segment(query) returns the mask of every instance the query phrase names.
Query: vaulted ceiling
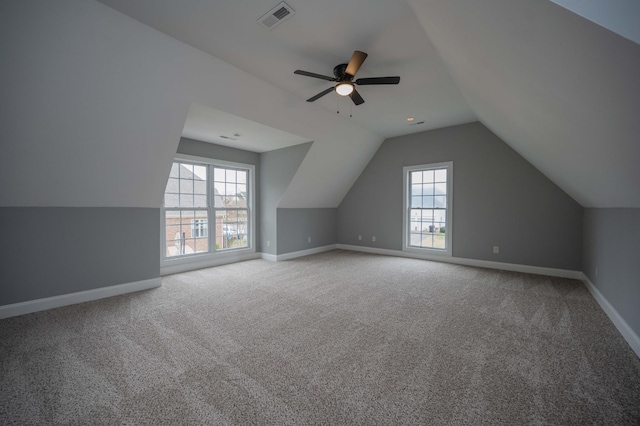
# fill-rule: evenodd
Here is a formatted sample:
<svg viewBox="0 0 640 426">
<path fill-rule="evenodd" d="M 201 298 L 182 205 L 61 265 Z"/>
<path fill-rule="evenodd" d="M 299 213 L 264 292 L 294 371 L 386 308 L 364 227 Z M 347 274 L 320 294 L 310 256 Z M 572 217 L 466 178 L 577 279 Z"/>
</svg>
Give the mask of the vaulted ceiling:
<svg viewBox="0 0 640 426">
<path fill-rule="evenodd" d="M 475 120 L 481 121 L 585 207 L 640 207 L 640 119 L 640 45 L 549 1 L 457 0 L 444 2 L 433 0 L 384 1 L 338 0 L 288 0 L 296 15 L 269 31 L 255 22 L 275 4 L 248 0 L 225 2 L 197 0 L 159 3 L 153 0 L 100 0 L 107 5 L 294 94 L 303 100 L 331 86 L 325 81 L 292 75 L 297 68 L 331 76 L 332 66 L 348 61 L 353 50 L 363 50 L 370 54 L 358 76 L 401 75 L 400 86 L 371 86 L 359 88 L 366 103 L 357 107 L 333 94 L 320 99 L 315 106 L 300 104 L 300 109 L 317 107 L 354 115 L 349 120 L 385 138 Z M 578 12 L 597 21 L 601 11 L 583 9 Z M 607 17 L 600 21 L 605 24 L 621 21 Z M 407 117 L 414 117 L 421 125 L 409 124 Z M 571 1 L 559 0 L 571 9 Z"/>
<path fill-rule="evenodd" d="M 281 207 L 336 207 L 384 138 L 479 120 L 585 207 L 640 207 L 640 119 L 640 46 L 634 38 L 632 9 L 621 20 L 588 7 L 572 13 L 572 1 L 438 0 L 286 0 L 296 14 L 269 31 L 256 21 L 278 3 L 253 0 L 213 1 L 102 0 L 98 3 L 68 0 L 3 3 L 0 46 L 12 67 L 3 67 L 3 141 L 20 141 L 6 146 L 0 176 L 5 183 L 20 178 L 30 190 L 3 191 L 1 205 L 158 206 L 171 157 L 180 134 L 259 152 L 306 141 L 315 141 L 282 199 Z M 330 86 L 330 82 L 292 74 L 296 68 L 330 76 L 334 65 L 347 62 L 355 49 L 370 54 L 356 77 L 400 75 L 398 86 L 359 86 L 365 103 L 358 106 L 332 93 L 311 104 L 305 100 Z M 44 181 L 23 170 L 39 166 L 52 178 Z M 220 140 L 221 133 L 252 135 L 251 140 Z M 263 132 L 270 137 L 260 142 L 252 137 Z"/>
</svg>

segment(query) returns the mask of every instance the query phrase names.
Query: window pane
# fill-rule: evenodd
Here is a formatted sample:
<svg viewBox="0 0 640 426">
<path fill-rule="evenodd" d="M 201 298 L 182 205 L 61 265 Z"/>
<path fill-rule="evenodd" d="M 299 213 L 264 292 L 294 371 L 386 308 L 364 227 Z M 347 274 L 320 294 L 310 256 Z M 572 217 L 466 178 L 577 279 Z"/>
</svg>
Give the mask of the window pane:
<svg viewBox="0 0 640 426">
<path fill-rule="evenodd" d="M 445 169 L 439 169 L 435 170 L 435 181 L 438 182 L 446 182 L 447 180 L 447 170 Z"/>
<path fill-rule="evenodd" d="M 165 194 L 164 201 L 165 208 L 166 207 L 179 207 L 179 195 L 177 194 Z"/>
<path fill-rule="evenodd" d="M 180 180 L 180 193 L 185 194 L 193 194 L 193 180 L 181 179 Z"/>
<path fill-rule="evenodd" d="M 170 174 L 165 191 L 164 206 L 172 208 L 181 207 L 207 207 L 206 197 L 207 193 L 207 166 L 196 165 L 185 163 L 173 162 Z M 201 195 L 194 199 L 194 193 Z"/>
<path fill-rule="evenodd" d="M 419 184 L 423 182 L 423 172 L 419 171 L 421 172 L 411 172 L 411 183 L 414 184 Z"/>
<path fill-rule="evenodd" d="M 222 195 L 222 196 L 226 194 L 226 185 L 223 183 L 219 182 L 215 182 L 214 185 L 215 191 L 217 195 Z"/>
<path fill-rule="evenodd" d="M 422 197 L 418 196 L 414 196 L 412 197 L 411 198 L 411 208 L 418 208 L 422 207 Z"/>
<path fill-rule="evenodd" d="M 194 170 L 193 168 L 194 174 L 194 179 L 197 180 L 206 181 L 207 179 L 207 168 L 206 166 L 198 165 L 194 165 Z"/>
<path fill-rule="evenodd" d="M 433 248 L 433 235 L 429 234 L 425 234 L 423 235 L 419 245 L 421 247 Z"/>
<path fill-rule="evenodd" d="M 446 210 L 444 209 L 437 209 L 433 211 L 433 220 L 437 222 L 445 222 L 446 220 Z"/>
<path fill-rule="evenodd" d="M 246 184 L 247 182 L 247 176 L 248 172 L 244 170 L 240 170 L 238 171 L 237 172 L 237 182 L 241 184 Z"/>
<path fill-rule="evenodd" d="M 423 172 L 424 179 L 424 183 L 430 183 L 434 182 L 434 171 L 432 170 L 427 170 Z"/>
<path fill-rule="evenodd" d="M 180 202 L 179 207 L 192 207 L 194 206 L 193 195 L 191 194 L 180 194 Z"/>
<path fill-rule="evenodd" d="M 207 200 L 207 196 L 205 195 L 194 195 L 194 207 L 198 207 L 205 208 L 208 206 Z"/>
<path fill-rule="evenodd" d="M 193 165 L 191 164 L 179 163 L 180 164 L 179 177 L 185 179 L 192 179 L 193 175 Z"/>
<path fill-rule="evenodd" d="M 447 183 L 436 183 L 435 186 L 434 190 L 436 195 L 445 195 L 447 191 L 446 184 Z"/>
<path fill-rule="evenodd" d="M 422 205 L 423 208 L 433 208 L 434 206 L 434 197 L 432 196 L 425 196 L 421 198 L 423 198 Z"/>
<path fill-rule="evenodd" d="M 165 256 L 170 257 L 205 252 L 208 250 L 207 243 L 200 240 L 207 240 L 208 230 L 208 211 L 183 210 L 181 211 L 169 211 L 165 212 Z"/>
<path fill-rule="evenodd" d="M 423 185 L 422 194 L 425 195 L 434 195 L 434 184 L 425 184 Z"/>
<path fill-rule="evenodd" d="M 165 189 L 165 192 L 172 193 L 178 193 L 179 191 L 179 179 L 175 178 L 169 178 L 167 182 L 167 185 Z"/>
<path fill-rule="evenodd" d="M 197 180 L 195 181 L 194 182 L 194 193 L 197 194 L 201 194 L 206 195 L 207 193 L 207 184 L 206 180 Z"/>
<path fill-rule="evenodd" d="M 217 168 L 215 168 L 214 171 L 214 181 L 224 182 L 226 174 L 225 173 L 225 169 Z"/>
<path fill-rule="evenodd" d="M 434 197 L 434 207 L 441 208 L 446 208 L 446 196 L 438 196 Z"/>
<path fill-rule="evenodd" d="M 202 238 L 197 238 L 195 241 L 195 246 L 196 252 L 200 253 L 203 252 L 208 252 L 208 238 L 204 237 Z"/>
<path fill-rule="evenodd" d="M 179 163 L 174 162 L 172 165 L 170 173 L 170 177 L 177 178 L 179 177 Z"/>
<path fill-rule="evenodd" d="M 248 210 L 218 210 L 216 213 L 216 250 L 224 250 L 248 247 L 247 231 L 248 231 Z"/>
<path fill-rule="evenodd" d="M 236 181 L 236 170 L 228 169 L 226 171 L 226 181 L 228 182 L 235 183 Z"/>
</svg>

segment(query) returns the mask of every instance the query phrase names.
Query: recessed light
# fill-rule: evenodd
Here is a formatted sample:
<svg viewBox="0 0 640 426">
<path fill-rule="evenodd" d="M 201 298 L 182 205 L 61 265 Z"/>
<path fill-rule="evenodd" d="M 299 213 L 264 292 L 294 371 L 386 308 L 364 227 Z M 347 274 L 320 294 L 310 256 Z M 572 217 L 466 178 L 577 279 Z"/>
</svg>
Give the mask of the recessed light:
<svg viewBox="0 0 640 426">
<path fill-rule="evenodd" d="M 413 121 L 414 121 L 415 118 L 413 117 L 408 117 L 406 120 L 410 122 Z"/>
</svg>

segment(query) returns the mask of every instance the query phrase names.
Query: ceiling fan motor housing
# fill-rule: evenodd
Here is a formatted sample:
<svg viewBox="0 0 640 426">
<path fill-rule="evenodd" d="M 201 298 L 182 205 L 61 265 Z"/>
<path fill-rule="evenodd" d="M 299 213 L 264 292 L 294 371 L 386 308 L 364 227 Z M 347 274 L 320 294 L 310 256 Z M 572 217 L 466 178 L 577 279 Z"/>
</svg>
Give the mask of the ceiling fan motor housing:
<svg viewBox="0 0 640 426">
<path fill-rule="evenodd" d="M 335 66 L 333 70 L 334 75 L 338 81 L 342 81 L 345 80 L 350 81 L 354 77 L 345 73 L 346 69 L 348 65 L 349 64 L 340 64 L 336 66 Z"/>
</svg>

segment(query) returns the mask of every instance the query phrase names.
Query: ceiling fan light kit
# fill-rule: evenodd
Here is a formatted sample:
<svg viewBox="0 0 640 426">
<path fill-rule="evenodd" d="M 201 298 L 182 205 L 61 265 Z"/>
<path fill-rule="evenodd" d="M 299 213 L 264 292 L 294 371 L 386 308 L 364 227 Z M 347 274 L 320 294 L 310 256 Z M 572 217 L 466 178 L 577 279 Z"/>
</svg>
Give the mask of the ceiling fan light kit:
<svg viewBox="0 0 640 426">
<path fill-rule="evenodd" d="M 296 74 L 339 83 L 334 87 L 327 89 L 308 99 L 307 102 L 313 102 L 323 96 L 333 91 L 342 96 L 349 96 L 356 106 L 365 102 L 353 85 L 382 85 L 399 84 L 400 76 L 386 77 L 378 77 L 358 79 L 353 82 L 353 79 L 368 55 L 364 52 L 358 51 L 354 51 L 351 59 L 348 64 L 340 64 L 334 67 L 334 77 L 327 76 L 301 70 L 293 71 Z"/>
<path fill-rule="evenodd" d="M 343 82 L 336 85 L 335 90 L 336 91 L 338 95 L 344 96 L 348 96 L 349 95 L 354 91 L 354 87 L 352 83 L 347 82 Z"/>
</svg>

